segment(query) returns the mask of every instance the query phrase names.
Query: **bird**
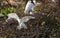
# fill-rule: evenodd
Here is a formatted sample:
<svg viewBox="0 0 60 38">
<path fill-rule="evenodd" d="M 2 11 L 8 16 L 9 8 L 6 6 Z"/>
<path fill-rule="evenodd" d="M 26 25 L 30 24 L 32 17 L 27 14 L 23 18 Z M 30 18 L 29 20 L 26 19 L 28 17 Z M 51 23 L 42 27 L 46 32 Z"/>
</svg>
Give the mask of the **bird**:
<svg viewBox="0 0 60 38">
<path fill-rule="evenodd" d="M 9 19 L 13 19 L 12 18 L 17 20 L 18 22 L 18 23 L 17 29 L 21 30 L 19 29 L 23 28 L 27 29 L 27 25 L 26 27 L 25 22 L 29 21 L 31 19 L 35 19 L 35 17 L 31 16 L 26 16 L 21 18 L 20 19 L 16 13 L 10 13 L 7 15 L 8 17 L 6 21 L 7 23 Z"/>
<path fill-rule="evenodd" d="M 24 12 L 25 14 L 29 14 L 29 11 L 32 10 L 33 12 L 36 4 L 36 0 L 29 0 L 26 5 Z"/>
</svg>

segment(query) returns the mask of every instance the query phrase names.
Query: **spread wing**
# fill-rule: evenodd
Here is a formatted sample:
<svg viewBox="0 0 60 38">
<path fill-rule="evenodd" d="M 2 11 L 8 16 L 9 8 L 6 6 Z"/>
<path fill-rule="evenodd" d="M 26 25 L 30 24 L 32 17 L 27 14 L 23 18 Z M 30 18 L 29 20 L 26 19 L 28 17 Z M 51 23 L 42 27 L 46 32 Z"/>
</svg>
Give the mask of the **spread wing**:
<svg viewBox="0 0 60 38">
<path fill-rule="evenodd" d="M 17 20 L 19 23 L 20 21 L 20 20 L 17 14 L 15 13 L 10 13 L 7 15 L 8 17 L 6 21 L 9 19 L 13 18 Z"/>
<path fill-rule="evenodd" d="M 22 18 L 21 21 L 22 22 L 26 22 L 30 20 L 31 19 L 35 19 L 35 17 L 31 16 L 26 16 Z"/>
</svg>

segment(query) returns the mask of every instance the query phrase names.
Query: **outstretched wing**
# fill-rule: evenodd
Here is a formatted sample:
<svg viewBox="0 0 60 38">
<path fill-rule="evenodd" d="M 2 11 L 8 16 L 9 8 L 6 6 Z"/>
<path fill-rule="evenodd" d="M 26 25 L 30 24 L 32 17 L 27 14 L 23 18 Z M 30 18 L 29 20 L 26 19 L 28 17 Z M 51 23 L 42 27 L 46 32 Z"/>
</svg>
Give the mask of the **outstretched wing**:
<svg viewBox="0 0 60 38">
<path fill-rule="evenodd" d="M 10 13 L 6 16 L 8 16 L 8 18 L 16 18 L 14 19 L 19 18 L 17 14 L 15 13 Z"/>
<path fill-rule="evenodd" d="M 30 20 L 31 19 L 35 19 L 35 17 L 31 16 L 26 16 L 22 18 L 21 21 L 22 22 L 26 22 Z"/>
<path fill-rule="evenodd" d="M 17 14 L 15 13 L 10 13 L 7 15 L 8 17 L 6 21 L 9 19 L 13 18 L 17 20 L 19 23 L 20 21 L 20 20 Z"/>
</svg>

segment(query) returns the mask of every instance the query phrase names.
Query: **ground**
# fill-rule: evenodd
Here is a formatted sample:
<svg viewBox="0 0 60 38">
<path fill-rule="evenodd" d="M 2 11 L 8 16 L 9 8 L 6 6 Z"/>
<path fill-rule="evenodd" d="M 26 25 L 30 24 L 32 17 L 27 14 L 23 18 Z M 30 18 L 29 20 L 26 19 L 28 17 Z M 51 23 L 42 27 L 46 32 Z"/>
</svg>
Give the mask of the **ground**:
<svg viewBox="0 0 60 38">
<path fill-rule="evenodd" d="M 6 23 L 5 20 L 2 19 L 0 20 L 0 38 L 60 38 L 60 25 L 58 25 L 55 23 L 55 20 L 52 20 L 53 21 L 49 20 L 50 19 L 50 17 L 46 17 L 46 15 L 43 15 L 40 13 L 40 14 L 36 14 L 31 16 L 35 16 L 37 19 L 29 20 L 26 24 L 28 28 L 27 29 L 21 29 L 21 30 L 18 30 L 17 27 L 18 26 L 18 22 L 15 20 L 14 19 L 11 19 L 9 22 Z M 45 16 L 46 18 L 44 18 Z M 40 17 L 43 17 L 43 18 Z M 48 18 L 46 19 L 46 18 Z M 44 19 L 43 19 L 44 18 Z M 44 20 L 45 19 L 45 20 Z M 3 20 L 3 21 L 2 20 Z"/>
<path fill-rule="evenodd" d="M 6 22 L 7 16 L 8 13 L 17 13 L 18 15 L 21 19 L 22 17 L 26 16 L 24 13 L 25 5 L 26 5 L 25 2 L 27 2 L 24 0 L 23 1 L 22 0 L 20 4 L 17 4 L 15 1 L 16 5 L 14 4 L 14 5 L 10 5 L 10 4 L 4 4 L 5 2 L 3 2 L 4 0 L 2 1 L 2 0 L 0 2 L 1 6 L 0 6 L 0 13 L 4 14 L 4 17 L 0 17 L 0 38 L 60 38 L 60 3 L 59 0 L 57 0 L 57 3 L 56 2 L 54 2 L 52 0 L 41 0 L 41 1 L 39 0 L 42 4 L 39 6 L 38 7 L 37 6 L 35 10 L 36 11 L 36 13 L 35 12 L 33 12 L 34 13 L 34 15 L 27 15 L 27 16 L 34 16 L 36 18 L 32 20 L 32 19 L 25 23 L 27 25 L 27 29 L 21 29 L 21 30 L 17 29 L 18 23 L 15 19 L 11 19 L 8 22 Z M 11 1 L 14 2 L 14 1 Z M 16 5 L 18 5 L 16 6 Z M 5 0 L 6 1 L 6 0 Z M 13 4 L 13 3 L 12 4 Z"/>
</svg>

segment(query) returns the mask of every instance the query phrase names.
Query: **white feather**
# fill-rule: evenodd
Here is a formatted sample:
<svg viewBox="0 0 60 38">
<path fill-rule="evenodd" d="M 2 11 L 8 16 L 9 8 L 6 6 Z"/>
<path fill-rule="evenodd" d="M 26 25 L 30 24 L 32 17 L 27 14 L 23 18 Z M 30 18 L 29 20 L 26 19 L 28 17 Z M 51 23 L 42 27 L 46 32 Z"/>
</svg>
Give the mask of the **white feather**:
<svg viewBox="0 0 60 38">
<path fill-rule="evenodd" d="M 22 18 L 21 21 L 26 22 L 31 19 L 35 19 L 35 17 L 30 16 L 26 16 Z"/>
<path fill-rule="evenodd" d="M 20 22 L 20 20 L 17 14 L 15 13 L 11 13 L 7 15 L 8 17 L 8 19 L 14 18 L 15 19 L 19 22 Z"/>
<path fill-rule="evenodd" d="M 8 19 L 6 21 L 9 19 L 13 18 L 17 20 L 19 25 L 16 27 L 19 29 L 23 28 L 27 28 L 25 24 L 25 22 L 29 21 L 31 19 L 35 19 L 35 17 L 30 16 L 26 16 L 20 19 L 19 18 L 17 14 L 15 13 L 12 13 L 8 14 Z"/>
</svg>

